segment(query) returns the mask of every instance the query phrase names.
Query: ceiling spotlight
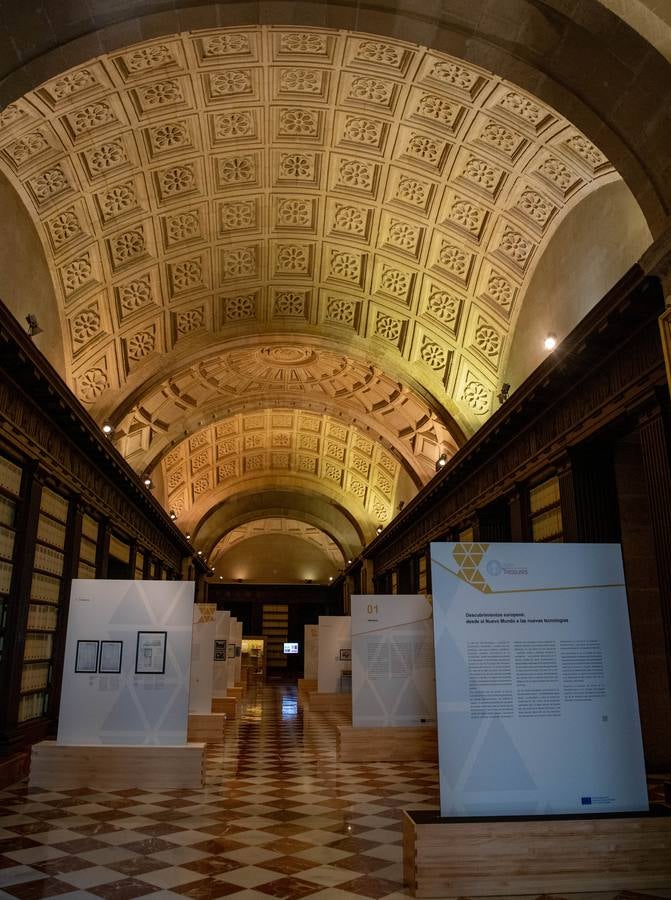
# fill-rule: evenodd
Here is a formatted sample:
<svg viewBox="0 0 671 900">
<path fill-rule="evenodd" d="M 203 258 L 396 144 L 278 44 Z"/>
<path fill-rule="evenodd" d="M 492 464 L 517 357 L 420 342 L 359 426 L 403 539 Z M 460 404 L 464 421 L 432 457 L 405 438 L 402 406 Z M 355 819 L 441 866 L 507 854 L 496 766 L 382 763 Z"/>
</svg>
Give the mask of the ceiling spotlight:
<svg viewBox="0 0 671 900">
<path fill-rule="evenodd" d="M 378 535 L 382 533 L 383 529 L 383 527 L 382 525 L 378 525 L 376 529 L 376 532 Z"/>
<path fill-rule="evenodd" d="M 29 314 L 25 317 L 28 325 L 27 332 L 30 337 L 32 337 L 44 331 L 38 324 L 37 317 L 33 314 Z"/>
<path fill-rule="evenodd" d="M 174 510 L 170 510 L 169 515 L 172 521 L 176 520 L 177 516 L 175 511 Z"/>
<path fill-rule="evenodd" d="M 197 553 L 198 556 L 202 556 L 203 551 L 202 550 L 198 550 Z"/>
<path fill-rule="evenodd" d="M 185 536 L 186 539 L 189 540 L 191 539 L 191 536 L 188 532 Z"/>
<path fill-rule="evenodd" d="M 352 559 L 348 559 L 347 563 L 349 566 L 352 562 Z"/>
<path fill-rule="evenodd" d="M 152 483 L 151 479 L 148 475 L 143 478 L 143 483 L 147 488 L 151 487 Z"/>
<path fill-rule="evenodd" d="M 221 580 L 223 580 L 223 576 L 220 575 L 219 578 Z"/>
<path fill-rule="evenodd" d="M 329 576 L 329 582 L 332 582 L 333 580 L 333 576 Z"/>
<path fill-rule="evenodd" d="M 435 464 L 435 469 L 437 473 L 439 471 L 446 466 L 447 462 L 447 455 L 444 453 L 442 453 L 437 460 Z"/>
<path fill-rule="evenodd" d="M 557 343 L 557 336 L 553 333 L 548 333 L 544 340 L 544 349 L 551 351 L 556 347 Z"/>
<path fill-rule="evenodd" d="M 113 429 L 112 423 L 106 422 L 102 425 L 102 430 L 104 434 L 108 436 L 112 433 Z"/>
</svg>

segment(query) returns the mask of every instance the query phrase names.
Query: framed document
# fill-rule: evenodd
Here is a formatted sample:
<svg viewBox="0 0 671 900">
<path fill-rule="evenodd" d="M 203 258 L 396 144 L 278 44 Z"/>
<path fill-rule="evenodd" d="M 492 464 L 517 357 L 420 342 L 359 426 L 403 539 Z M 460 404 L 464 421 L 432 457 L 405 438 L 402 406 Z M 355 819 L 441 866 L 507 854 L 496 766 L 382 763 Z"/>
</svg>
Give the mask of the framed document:
<svg viewBox="0 0 671 900">
<path fill-rule="evenodd" d="M 339 651 L 339 661 L 351 661 L 352 656 L 351 655 L 351 648 L 341 648 Z"/>
<path fill-rule="evenodd" d="M 227 650 L 227 656 L 229 659 L 235 657 L 235 645 L 230 643 L 229 644 Z"/>
<path fill-rule="evenodd" d="M 121 672 L 121 668 L 123 645 L 123 641 L 100 641 L 100 647 L 99 666 L 98 671 L 101 673 L 118 674 Z"/>
<path fill-rule="evenodd" d="M 224 639 L 215 639 L 214 644 L 214 661 L 225 661 L 227 657 L 227 641 Z"/>
<path fill-rule="evenodd" d="M 98 661 L 99 641 L 95 640 L 78 640 L 77 644 L 75 666 L 75 673 L 97 673 Z"/>
<path fill-rule="evenodd" d="M 167 632 L 161 631 L 143 631 L 137 633 L 137 642 L 135 674 L 165 674 L 165 664 Z"/>
</svg>

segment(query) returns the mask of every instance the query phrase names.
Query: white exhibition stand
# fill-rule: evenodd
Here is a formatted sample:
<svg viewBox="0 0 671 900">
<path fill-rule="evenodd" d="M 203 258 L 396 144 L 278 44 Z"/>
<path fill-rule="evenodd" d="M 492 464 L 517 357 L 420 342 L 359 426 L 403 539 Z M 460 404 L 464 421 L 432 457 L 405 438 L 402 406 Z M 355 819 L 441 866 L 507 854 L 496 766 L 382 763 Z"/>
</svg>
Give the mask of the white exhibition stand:
<svg viewBox="0 0 671 900">
<path fill-rule="evenodd" d="M 437 757 L 436 705 L 432 610 L 431 603 L 423 595 L 353 595 L 351 599 L 352 617 L 352 726 L 338 726 L 337 755 L 341 761 L 434 761 Z"/>
<path fill-rule="evenodd" d="M 431 544 L 438 718 L 441 814 L 406 811 L 404 823 L 404 878 L 414 896 L 444 898 L 641 890 L 671 885 L 671 815 L 663 810 L 649 812 L 622 558 L 618 544 Z"/>
<path fill-rule="evenodd" d="M 204 744 L 187 744 L 187 728 L 194 584 L 181 582 L 104 580 L 73 580 L 66 643 L 57 741 L 43 742 L 33 747 L 30 782 L 45 787 L 87 786 L 100 787 L 168 787 L 201 786 Z"/>
<path fill-rule="evenodd" d="M 224 740 L 225 713 L 212 713 L 214 666 L 213 653 L 216 625 L 216 604 L 193 604 L 193 628 L 191 658 L 191 672 L 189 698 L 188 739 L 194 741 L 203 741 L 207 743 L 220 743 Z"/>
</svg>

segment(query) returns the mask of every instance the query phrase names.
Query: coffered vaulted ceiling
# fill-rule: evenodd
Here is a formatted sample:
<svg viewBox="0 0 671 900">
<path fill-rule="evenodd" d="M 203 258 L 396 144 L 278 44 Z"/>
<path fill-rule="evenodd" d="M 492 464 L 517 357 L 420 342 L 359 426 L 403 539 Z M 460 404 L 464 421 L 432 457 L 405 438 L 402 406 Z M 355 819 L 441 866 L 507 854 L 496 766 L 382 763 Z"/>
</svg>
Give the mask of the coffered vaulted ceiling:
<svg viewBox="0 0 671 900">
<path fill-rule="evenodd" d="M 40 232 L 54 283 L 65 342 L 66 375 L 76 395 L 99 421 L 112 420 L 118 446 L 139 472 L 154 471 L 167 508 L 179 505 L 193 531 L 209 504 L 235 495 L 248 481 L 294 484 L 323 481 L 359 519 L 365 537 L 433 474 L 436 457 L 450 453 L 493 412 L 516 320 L 532 272 L 558 222 L 596 185 L 618 177 L 603 154 L 559 114 L 491 73 L 416 45 L 341 31 L 274 26 L 183 33 L 98 58 L 43 85 L 0 113 L 0 166 L 22 197 Z M 362 442 L 371 445 L 369 473 L 362 489 L 356 467 Z M 230 459 L 220 452 L 224 439 L 236 444 Z M 208 490 L 197 492 L 202 467 L 207 470 Z M 317 435 L 318 450 L 302 446 L 309 434 Z M 375 497 L 384 502 L 384 518 L 375 511 Z M 329 440 L 342 456 L 329 456 Z"/>
</svg>

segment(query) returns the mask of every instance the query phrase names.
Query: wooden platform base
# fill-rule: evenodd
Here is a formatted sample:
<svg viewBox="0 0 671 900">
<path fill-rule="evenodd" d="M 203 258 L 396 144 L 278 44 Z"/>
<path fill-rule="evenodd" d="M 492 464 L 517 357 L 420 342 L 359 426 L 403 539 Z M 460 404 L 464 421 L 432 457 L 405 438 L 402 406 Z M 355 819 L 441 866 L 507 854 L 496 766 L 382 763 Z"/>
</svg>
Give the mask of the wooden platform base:
<svg viewBox="0 0 671 900">
<path fill-rule="evenodd" d="M 491 897 L 605 891 L 638 891 L 671 886 L 671 811 L 658 806 L 656 813 L 594 816 L 490 819 L 442 819 L 432 812 L 404 811 L 404 881 L 414 897 L 440 898 Z"/>
<path fill-rule="evenodd" d="M 351 694 L 337 693 L 328 694 L 315 691 L 308 691 L 306 694 L 306 704 L 311 711 L 316 712 L 335 712 L 349 715 L 351 721 L 352 703 Z"/>
<path fill-rule="evenodd" d="M 32 746 L 29 785 L 52 789 L 88 787 L 104 790 L 116 790 L 140 787 L 151 790 L 200 788 L 204 782 L 204 743 L 191 743 L 179 746 L 131 745 L 106 746 L 98 745 L 62 745 L 52 741 L 45 741 Z"/>
<path fill-rule="evenodd" d="M 188 717 L 188 729 L 187 738 L 189 742 L 222 743 L 224 739 L 224 734 L 225 724 L 227 717 L 224 713 L 196 714 L 190 713 Z"/>
<path fill-rule="evenodd" d="M 406 727 L 353 727 L 349 725 L 338 725 L 337 730 L 337 760 L 345 762 L 362 762 L 387 761 L 391 762 L 416 761 L 436 762 L 438 758 L 437 731 L 435 727 L 428 726 Z"/>
<path fill-rule="evenodd" d="M 234 697 L 226 697 L 222 698 L 213 698 L 212 703 L 212 713 L 225 713 L 227 720 L 235 720 L 237 717 L 237 710 L 238 700 Z"/>
<path fill-rule="evenodd" d="M 0 790 L 19 781 L 28 776 L 30 765 L 30 757 L 28 751 L 21 751 L 0 761 Z"/>
<path fill-rule="evenodd" d="M 317 679 L 309 679 L 299 678 L 297 681 L 298 696 L 299 700 L 304 701 L 310 692 L 316 692 L 318 688 Z"/>
</svg>

